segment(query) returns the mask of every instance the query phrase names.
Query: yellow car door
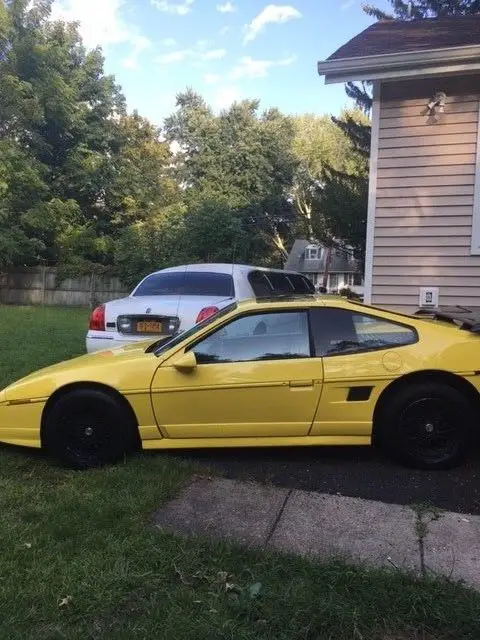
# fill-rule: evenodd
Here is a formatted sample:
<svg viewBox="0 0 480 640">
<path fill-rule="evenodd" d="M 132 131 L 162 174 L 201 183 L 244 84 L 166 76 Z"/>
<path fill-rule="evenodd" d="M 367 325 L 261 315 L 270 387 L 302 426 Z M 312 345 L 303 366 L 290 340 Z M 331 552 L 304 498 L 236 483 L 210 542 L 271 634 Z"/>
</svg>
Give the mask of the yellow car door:
<svg viewBox="0 0 480 640">
<path fill-rule="evenodd" d="M 366 313 L 336 307 L 325 307 L 310 310 L 310 318 L 316 355 L 323 357 L 324 383 L 322 395 L 312 426 L 311 435 L 320 436 L 351 436 L 365 439 L 371 435 L 374 409 L 379 396 L 385 387 L 405 370 L 411 357 L 412 347 L 418 340 L 417 332 L 412 327 Z"/>
<path fill-rule="evenodd" d="M 281 437 L 308 435 L 319 400 L 323 376 L 321 358 L 312 357 L 307 311 L 297 310 L 255 313 L 237 317 L 170 358 L 158 368 L 152 383 L 152 398 L 156 419 L 160 429 L 166 437 L 175 438 Z M 186 368 L 178 365 L 185 361 L 185 357 L 190 358 L 191 366 Z"/>
</svg>

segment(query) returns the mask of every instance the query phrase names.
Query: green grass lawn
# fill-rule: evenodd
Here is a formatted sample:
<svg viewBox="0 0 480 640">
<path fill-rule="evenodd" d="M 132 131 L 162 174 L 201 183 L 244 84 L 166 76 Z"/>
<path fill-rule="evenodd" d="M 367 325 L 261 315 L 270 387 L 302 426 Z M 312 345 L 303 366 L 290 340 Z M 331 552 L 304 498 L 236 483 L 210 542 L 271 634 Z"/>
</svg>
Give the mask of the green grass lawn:
<svg viewBox="0 0 480 640">
<path fill-rule="evenodd" d="M 184 539 L 164 534 L 151 526 L 151 512 L 180 488 L 195 470 L 189 464 L 167 454 L 139 455 L 116 467 L 87 472 L 73 472 L 59 468 L 37 453 L 0 447 L 0 639 L 75 639 L 255 640 L 407 640 L 480 639 L 480 594 L 445 581 L 419 581 L 401 572 L 352 568 L 338 562 L 324 564 L 198 539 Z M 0 307 L 0 387 L 33 369 L 82 352 L 87 315 L 86 310 L 15 308 Z"/>
</svg>

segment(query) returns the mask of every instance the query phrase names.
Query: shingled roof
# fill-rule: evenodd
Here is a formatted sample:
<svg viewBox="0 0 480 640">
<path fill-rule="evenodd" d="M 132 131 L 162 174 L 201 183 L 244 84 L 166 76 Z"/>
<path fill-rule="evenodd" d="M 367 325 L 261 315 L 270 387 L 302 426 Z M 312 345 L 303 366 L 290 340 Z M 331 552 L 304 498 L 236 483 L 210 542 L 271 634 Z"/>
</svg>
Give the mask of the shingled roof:
<svg viewBox="0 0 480 640">
<path fill-rule="evenodd" d="M 443 18 L 430 18 L 405 21 L 386 20 L 375 23 L 356 36 L 337 50 L 326 60 L 318 64 L 319 73 L 326 76 L 326 82 L 340 82 L 352 79 L 377 79 L 413 75 L 418 69 L 425 75 L 433 75 L 440 69 L 445 73 L 455 73 L 457 69 L 465 71 L 480 71 L 480 15 L 472 15 Z"/>
<path fill-rule="evenodd" d="M 406 21 L 380 21 L 370 26 L 341 47 L 330 56 L 328 60 L 377 55 L 400 53 L 474 45 L 480 45 L 480 15 L 449 18 L 431 18 Z"/>
</svg>

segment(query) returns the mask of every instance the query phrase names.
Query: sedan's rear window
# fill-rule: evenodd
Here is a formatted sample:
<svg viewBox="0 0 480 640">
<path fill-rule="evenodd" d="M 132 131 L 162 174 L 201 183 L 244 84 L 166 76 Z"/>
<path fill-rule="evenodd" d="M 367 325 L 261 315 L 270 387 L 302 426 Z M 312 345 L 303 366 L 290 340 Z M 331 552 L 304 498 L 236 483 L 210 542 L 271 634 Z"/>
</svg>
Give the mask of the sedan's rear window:
<svg viewBox="0 0 480 640">
<path fill-rule="evenodd" d="M 234 296 L 234 290 L 233 277 L 229 274 L 205 272 L 168 272 L 149 275 L 137 288 L 133 293 L 133 296 L 174 295 L 181 295 L 204 296 L 228 298 Z"/>
<path fill-rule="evenodd" d="M 315 292 L 314 286 L 310 280 L 301 274 L 295 274 L 272 271 L 252 271 L 248 277 L 251 286 L 256 297 L 263 297 L 273 295 L 278 295 L 311 294 Z"/>
</svg>

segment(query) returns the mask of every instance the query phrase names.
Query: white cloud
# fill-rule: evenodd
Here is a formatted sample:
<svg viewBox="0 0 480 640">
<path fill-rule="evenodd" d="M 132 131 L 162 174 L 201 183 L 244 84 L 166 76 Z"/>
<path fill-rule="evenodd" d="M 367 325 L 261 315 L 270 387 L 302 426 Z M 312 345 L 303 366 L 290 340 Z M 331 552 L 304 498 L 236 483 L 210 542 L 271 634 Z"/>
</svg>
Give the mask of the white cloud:
<svg viewBox="0 0 480 640">
<path fill-rule="evenodd" d="M 202 62 L 220 59 L 226 55 L 227 51 L 224 49 L 217 49 L 205 51 L 202 52 L 194 49 L 184 49 L 161 55 L 156 57 L 154 60 L 160 64 L 168 64 L 182 62 L 188 59 L 193 60 L 196 62 Z"/>
<path fill-rule="evenodd" d="M 171 47 L 176 45 L 177 43 L 177 41 L 173 38 L 166 38 L 160 43 L 164 46 L 167 47 Z"/>
<path fill-rule="evenodd" d="M 133 48 L 129 55 L 122 61 L 125 67 L 134 69 L 138 67 L 138 58 L 143 51 L 151 46 L 150 40 L 141 34 L 138 26 L 127 23 L 121 14 L 121 10 L 125 4 L 125 0 L 57 0 L 52 4 L 51 20 L 78 21 L 81 36 L 86 47 L 93 48 L 99 45 L 106 49 L 111 46 L 121 44 L 130 44 Z"/>
<path fill-rule="evenodd" d="M 196 46 L 197 48 L 202 50 L 208 47 L 210 43 L 211 42 L 207 39 L 201 39 L 197 41 Z"/>
<path fill-rule="evenodd" d="M 193 52 L 187 49 L 188 50 L 179 50 L 166 54 L 158 55 L 154 60 L 160 64 L 169 64 L 183 61 L 187 58 L 190 57 Z"/>
<path fill-rule="evenodd" d="M 199 54 L 199 57 L 204 61 L 219 59 L 224 58 L 227 52 L 225 49 L 215 49 L 213 50 L 208 51 Z"/>
<path fill-rule="evenodd" d="M 220 83 L 221 77 L 219 74 L 212 73 L 208 73 L 203 76 L 203 78 L 204 82 L 208 84 L 218 84 L 219 81 Z"/>
<path fill-rule="evenodd" d="M 122 61 L 124 66 L 130 69 L 138 69 L 138 59 L 141 53 L 145 50 L 151 47 L 152 44 L 150 40 L 144 36 L 137 36 L 132 43 L 134 45 L 133 49 L 129 55 Z"/>
<path fill-rule="evenodd" d="M 85 44 L 89 49 L 99 45 L 106 46 L 119 43 L 132 42 L 132 36 L 131 31 L 120 15 L 120 9 L 124 4 L 124 0 L 58 0 L 52 5 L 51 20 L 77 21 L 79 25 L 79 30 Z"/>
<path fill-rule="evenodd" d="M 151 4 L 155 7 L 160 11 L 172 14 L 181 15 L 185 15 L 189 13 L 195 0 L 185 0 L 182 2 L 170 2 L 167 0 L 151 0 Z"/>
<path fill-rule="evenodd" d="M 227 13 L 236 11 L 236 6 L 229 0 L 228 0 L 223 4 L 217 4 L 216 7 L 217 11 L 221 13 Z"/>
<path fill-rule="evenodd" d="M 231 79 L 236 80 L 246 78 L 253 79 L 251 78 L 267 77 L 269 68 L 277 66 L 286 66 L 291 64 L 296 60 L 295 56 L 275 61 L 269 60 L 255 60 L 248 56 L 242 58 L 237 66 L 233 68 L 229 75 Z"/>
<path fill-rule="evenodd" d="M 246 27 L 246 33 L 244 39 L 244 43 L 254 40 L 264 29 L 267 24 L 278 23 L 284 23 L 292 19 L 299 18 L 303 15 L 294 7 L 286 5 L 282 6 L 278 5 L 270 4 L 263 9 Z"/>
<path fill-rule="evenodd" d="M 231 106 L 232 103 L 239 100 L 241 97 L 241 93 L 238 87 L 231 85 L 233 86 L 225 86 L 221 87 L 214 91 L 211 102 L 213 107 L 218 110 L 226 109 Z"/>
<path fill-rule="evenodd" d="M 340 7 L 341 11 L 346 11 L 352 7 L 355 3 L 355 0 L 345 0 L 341 5 Z"/>
</svg>

